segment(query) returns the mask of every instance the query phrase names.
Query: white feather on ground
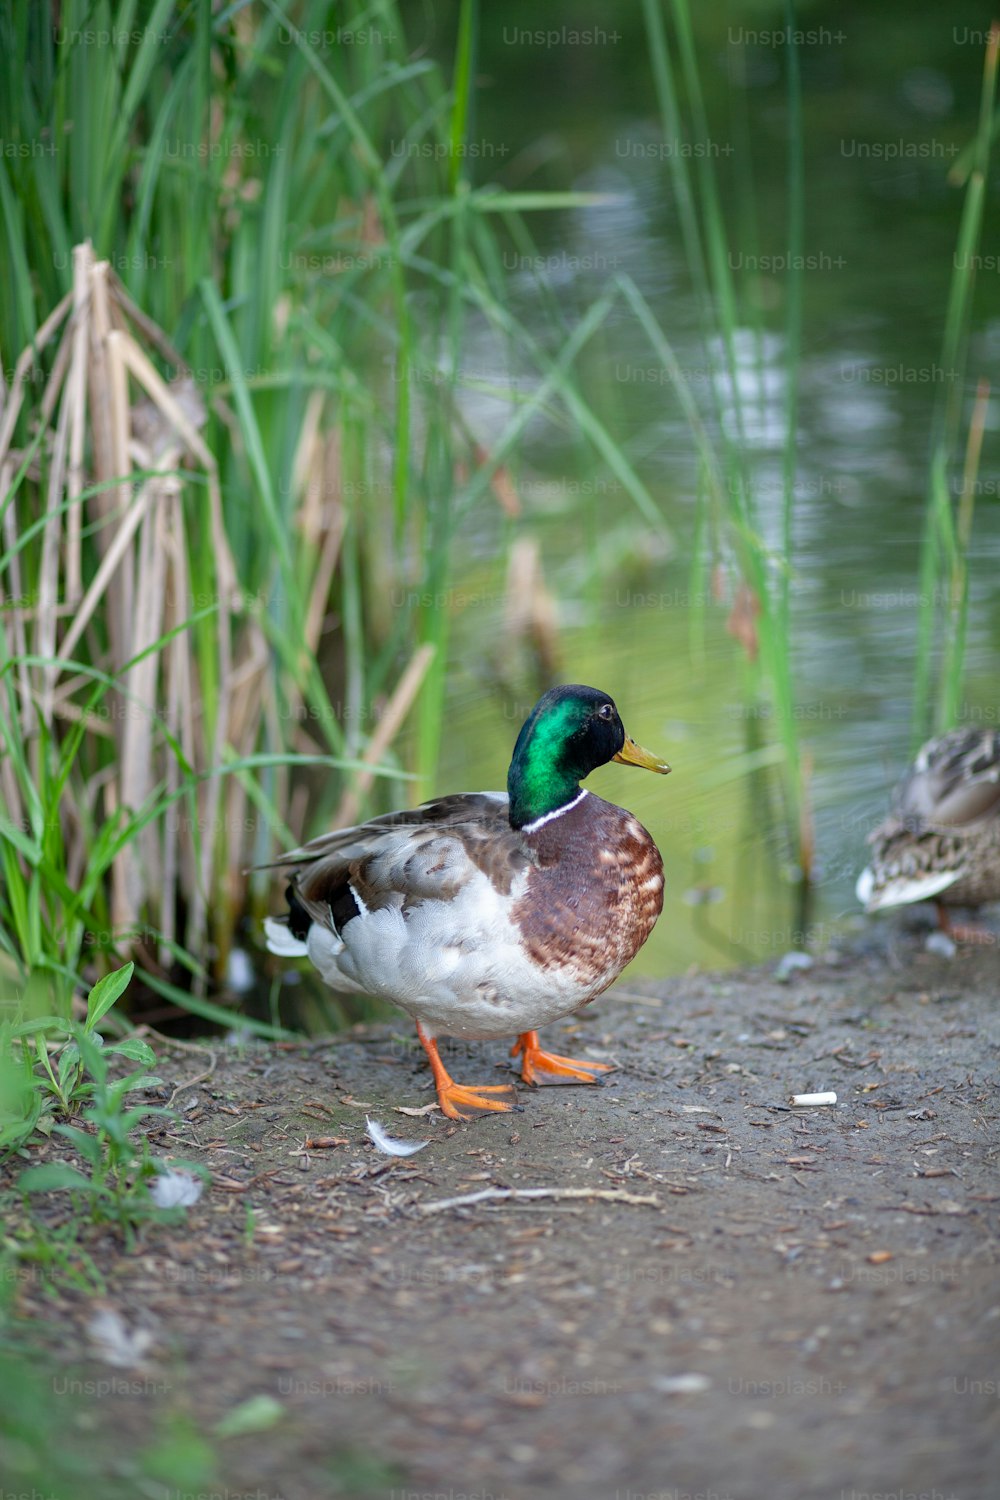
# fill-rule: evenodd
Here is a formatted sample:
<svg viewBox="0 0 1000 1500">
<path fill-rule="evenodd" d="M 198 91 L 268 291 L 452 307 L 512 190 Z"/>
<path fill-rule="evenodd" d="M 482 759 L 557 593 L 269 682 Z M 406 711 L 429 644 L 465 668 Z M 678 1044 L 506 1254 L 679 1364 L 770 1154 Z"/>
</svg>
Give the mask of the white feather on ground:
<svg viewBox="0 0 1000 1500">
<path fill-rule="evenodd" d="M 390 1137 L 381 1125 L 366 1116 L 366 1133 L 380 1152 L 393 1156 L 404 1157 L 409 1156 L 421 1150 L 430 1143 L 429 1140 L 413 1142 Z"/>
<path fill-rule="evenodd" d="M 191 1206 L 199 1200 L 203 1191 L 203 1183 L 190 1173 L 173 1170 L 169 1170 L 155 1177 L 150 1188 L 151 1195 L 158 1208 L 169 1208 L 177 1206 Z"/>
<path fill-rule="evenodd" d="M 137 1327 L 130 1329 L 119 1311 L 113 1307 L 105 1306 L 97 1311 L 87 1324 L 87 1331 L 95 1357 L 110 1365 L 120 1368 L 133 1368 L 141 1365 L 153 1345 L 153 1335 L 149 1330 Z"/>
</svg>

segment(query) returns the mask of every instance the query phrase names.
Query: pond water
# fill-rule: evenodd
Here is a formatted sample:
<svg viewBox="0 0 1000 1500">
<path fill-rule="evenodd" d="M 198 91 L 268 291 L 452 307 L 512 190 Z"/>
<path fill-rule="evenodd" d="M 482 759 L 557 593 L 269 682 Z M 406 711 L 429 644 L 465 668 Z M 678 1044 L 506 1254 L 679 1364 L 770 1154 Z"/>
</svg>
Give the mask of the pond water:
<svg viewBox="0 0 1000 1500">
<path fill-rule="evenodd" d="M 802 47 L 806 246 L 796 502 L 791 563 L 796 692 L 818 853 L 810 930 L 802 932 L 781 827 L 766 708 L 747 704 L 745 655 L 725 627 L 729 605 L 698 597 L 709 585 L 695 573 L 697 460 L 689 428 L 640 324 L 618 308 L 577 365 L 586 397 L 642 474 L 670 529 L 670 545 L 652 531 L 606 468 L 568 431 L 534 420 L 513 464 L 524 516 L 511 524 L 487 500 L 464 522 L 456 548 L 462 586 L 452 597 L 446 740 L 434 792 L 502 786 L 515 733 L 548 677 L 504 630 L 510 602 L 496 547 L 522 532 L 536 536 L 556 621 L 554 675 L 595 684 L 615 695 L 628 730 L 673 765 L 665 781 L 612 765 L 591 778 L 592 788 L 634 810 L 658 840 L 667 866 L 666 912 L 634 971 L 678 973 L 692 963 L 718 966 L 825 942 L 857 909 L 853 881 L 865 861 L 865 841 L 909 755 L 929 425 L 942 382 L 941 337 L 963 194 L 946 175 L 975 128 L 983 55 L 982 18 L 968 5 L 858 12 L 809 6 L 816 43 Z M 633 277 L 671 340 L 706 413 L 712 375 L 697 323 L 639 15 L 630 13 L 615 44 L 546 47 L 511 41 L 513 22 L 482 18 L 477 134 L 505 148 L 479 175 L 511 187 L 612 192 L 615 204 L 532 218 L 542 267 L 505 255 L 512 305 L 530 327 L 544 327 L 543 282 L 571 327 L 618 271 Z M 700 8 L 697 41 L 725 218 L 745 323 L 737 343 L 752 416 L 746 432 L 766 535 L 776 541 L 781 501 L 784 384 L 786 52 L 780 41 L 761 41 L 764 11 L 736 6 Z M 992 382 L 971 555 L 971 598 L 962 719 L 999 723 L 1000 540 L 996 430 L 1000 420 L 1000 292 L 995 167 L 990 180 L 968 365 L 969 404 L 978 379 Z M 528 377 L 485 332 L 465 348 L 469 372 L 514 390 Z M 483 442 L 500 432 L 508 407 L 470 388 L 465 412 Z M 756 747 L 757 774 L 746 774 L 748 745 Z"/>
</svg>

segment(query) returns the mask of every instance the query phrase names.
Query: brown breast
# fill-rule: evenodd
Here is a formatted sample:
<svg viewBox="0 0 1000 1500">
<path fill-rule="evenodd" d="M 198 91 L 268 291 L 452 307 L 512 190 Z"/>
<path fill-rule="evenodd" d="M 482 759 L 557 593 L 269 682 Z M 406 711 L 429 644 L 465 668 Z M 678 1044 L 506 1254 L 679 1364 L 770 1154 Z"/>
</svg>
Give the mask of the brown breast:
<svg viewBox="0 0 1000 1500">
<path fill-rule="evenodd" d="M 527 888 L 512 910 L 528 955 L 540 969 L 569 969 L 592 998 L 610 985 L 648 937 L 663 907 L 663 865 L 658 849 L 646 829 L 626 811 L 589 793 L 578 805 L 524 838 L 538 863 L 529 873 Z"/>
</svg>

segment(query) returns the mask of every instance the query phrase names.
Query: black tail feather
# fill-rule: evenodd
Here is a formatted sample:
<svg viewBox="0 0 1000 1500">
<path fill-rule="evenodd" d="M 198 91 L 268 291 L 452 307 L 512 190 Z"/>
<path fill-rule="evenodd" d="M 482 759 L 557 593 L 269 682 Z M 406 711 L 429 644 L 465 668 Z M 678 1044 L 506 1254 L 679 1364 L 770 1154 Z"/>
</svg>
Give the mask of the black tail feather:
<svg viewBox="0 0 1000 1500">
<path fill-rule="evenodd" d="M 360 908 L 349 883 L 346 881 L 326 895 L 325 903 L 329 910 L 331 927 L 339 934 L 346 923 L 360 914 Z M 292 935 L 300 941 L 305 941 L 314 918 L 299 896 L 296 886 L 293 881 L 286 889 L 286 898 L 289 908 L 287 922 Z"/>
<path fill-rule="evenodd" d="M 289 928 L 294 937 L 300 941 L 305 941 L 313 919 L 299 900 L 294 884 L 290 882 L 285 893 L 289 908 L 288 923 Z"/>
</svg>

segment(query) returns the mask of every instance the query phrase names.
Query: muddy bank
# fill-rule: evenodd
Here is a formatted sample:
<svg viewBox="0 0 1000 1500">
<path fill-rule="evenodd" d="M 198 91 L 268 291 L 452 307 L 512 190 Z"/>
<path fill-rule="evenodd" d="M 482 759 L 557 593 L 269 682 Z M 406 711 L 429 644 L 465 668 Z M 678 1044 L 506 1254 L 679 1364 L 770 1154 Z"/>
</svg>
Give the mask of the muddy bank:
<svg viewBox="0 0 1000 1500">
<path fill-rule="evenodd" d="M 437 1114 L 400 1114 L 432 1103 L 428 1074 L 403 1022 L 312 1044 L 165 1054 L 159 1070 L 184 1120 L 157 1135 L 156 1150 L 204 1161 L 214 1182 L 179 1231 L 156 1231 L 130 1256 L 103 1235 L 89 1247 L 108 1283 L 104 1298 L 145 1346 L 119 1384 L 83 1405 L 82 1445 L 102 1457 L 103 1494 L 180 1495 L 180 1485 L 150 1480 L 146 1455 L 172 1413 L 216 1449 L 210 1492 L 316 1500 L 325 1495 L 633 1496 L 860 1500 L 873 1493 L 978 1499 L 993 1494 L 1000 1455 L 997 1119 L 1000 949 L 980 947 L 946 962 L 885 923 L 869 947 L 778 983 L 772 967 L 640 986 L 626 977 L 582 1024 L 550 1028 L 549 1045 L 619 1064 L 603 1085 L 521 1089 L 521 1112 L 456 1126 Z M 18 1309 L 81 1388 L 116 1372 L 87 1353 L 94 1298 L 79 1290 L 43 1296 L 36 1271 L 23 1274 Z M 507 1062 L 501 1045 L 454 1046 L 445 1060 L 462 1083 L 498 1081 Z M 390 1160 L 364 1137 L 368 1114 L 397 1136 L 431 1141 L 417 1156 Z M 216 1426 L 245 1401 L 265 1396 L 268 1430 L 221 1437 Z M 836 1107 L 791 1110 L 791 1093 L 831 1089 Z M 445 1203 L 502 1189 L 460 1207 Z"/>
</svg>

